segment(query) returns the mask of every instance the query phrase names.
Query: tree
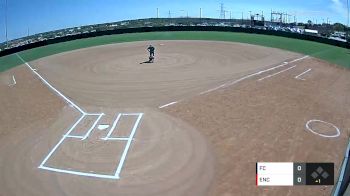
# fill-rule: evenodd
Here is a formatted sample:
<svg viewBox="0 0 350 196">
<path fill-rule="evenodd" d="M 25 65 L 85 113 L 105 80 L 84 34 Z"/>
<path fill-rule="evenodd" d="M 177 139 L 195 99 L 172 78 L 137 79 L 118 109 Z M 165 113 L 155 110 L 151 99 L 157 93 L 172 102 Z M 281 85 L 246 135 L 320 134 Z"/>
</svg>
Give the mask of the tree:
<svg viewBox="0 0 350 196">
<path fill-rule="evenodd" d="M 333 26 L 333 30 L 336 31 L 340 31 L 344 32 L 345 30 L 345 26 L 344 25 L 339 23 L 335 23 Z"/>
<path fill-rule="evenodd" d="M 307 23 L 310 27 L 312 25 L 312 21 L 310 20 L 308 20 Z"/>
</svg>

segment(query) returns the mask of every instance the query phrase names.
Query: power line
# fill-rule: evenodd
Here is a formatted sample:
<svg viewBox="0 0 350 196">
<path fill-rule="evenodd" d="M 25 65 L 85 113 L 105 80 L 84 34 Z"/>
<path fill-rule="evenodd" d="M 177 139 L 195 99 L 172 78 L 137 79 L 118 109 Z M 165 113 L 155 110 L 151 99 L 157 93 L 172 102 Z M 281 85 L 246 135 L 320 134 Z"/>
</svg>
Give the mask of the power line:
<svg viewBox="0 0 350 196">
<path fill-rule="evenodd" d="M 225 19 L 225 14 L 224 5 L 222 2 L 220 5 L 220 10 L 217 11 L 220 11 L 220 19 Z"/>
</svg>

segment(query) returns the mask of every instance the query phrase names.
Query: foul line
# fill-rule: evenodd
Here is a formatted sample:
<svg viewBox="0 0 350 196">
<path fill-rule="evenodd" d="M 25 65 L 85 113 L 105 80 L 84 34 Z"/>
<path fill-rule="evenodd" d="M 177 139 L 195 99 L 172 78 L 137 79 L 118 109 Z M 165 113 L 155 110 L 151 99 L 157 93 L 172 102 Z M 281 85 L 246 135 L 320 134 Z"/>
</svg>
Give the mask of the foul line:
<svg viewBox="0 0 350 196">
<path fill-rule="evenodd" d="M 311 68 L 307 70 L 300 74 L 296 76 L 295 75 L 295 79 L 304 80 L 306 79 L 300 78 L 300 77 L 305 74 L 312 70 Z"/>
<path fill-rule="evenodd" d="M 159 106 L 159 109 L 161 109 L 169 106 L 175 104 L 179 102 L 177 101 L 175 101 L 161 106 Z"/>
<path fill-rule="evenodd" d="M 40 80 L 56 93 L 75 108 L 81 113 L 84 114 L 86 114 L 79 106 L 74 103 L 59 91 L 54 87 L 46 80 L 34 69 L 30 66 L 30 64 L 25 61 L 24 60 L 18 53 L 16 53 L 17 57 L 27 66 L 28 66 L 31 71 L 36 75 L 38 76 Z"/>
<path fill-rule="evenodd" d="M 294 68 L 297 66 L 295 65 L 293 66 L 288 68 L 275 73 L 264 77 L 259 79 L 258 81 L 262 81 L 263 80 L 274 76 L 289 70 Z"/>
<path fill-rule="evenodd" d="M 31 65 L 24 60 L 20 55 L 16 53 L 16 55 L 35 75 L 45 84 L 62 98 L 69 104 L 79 111 L 81 114 L 80 118 L 75 122 L 59 141 L 51 150 L 38 167 L 38 168 L 57 172 L 86 176 L 101 178 L 114 179 L 119 179 L 119 175 L 121 171 L 134 136 L 137 128 L 144 113 L 129 113 L 119 114 L 106 138 L 103 139 L 108 140 L 108 139 L 115 140 L 128 141 L 125 147 L 114 176 L 110 175 L 99 174 L 82 172 L 55 168 L 44 166 L 45 164 L 52 155 L 64 141 L 67 138 L 77 138 L 83 140 L 89 137 L 89 136 L 97 124 L 104 114 L 105 113 L 87 113 L 76 104 L 65 96 L 39 74 L 36 69 L 33 69 Z M 139 115 L 128 138 L 109 138 L 117 123 L 121 115 L 129 116 L 134 115 Z M 84 136 L 69 135 L 81 121 L 86 116 L 99 116 Z M 16 82 L 13 75 L 14 84 Z"/>
<path fill-rule="evenodd" d="M 207 94 L 207 93 L 223 88 L 225 88 L 238 83 L 246 79 L 262 74 L 269 71 L 274 70 L 281 67 L 285 66 L 285 65 L 299 61 L 300 61 L 309 57 L 309 55 L 307 55 L 300 58 L 295 59 L 289 62 L 284 62 L 281 64 L 261 71 L 255 72 L 257 73 L 250 74 L 239 79 L 231 82 L 227 82 L 217 87 L 210 89 L 206 91 L 201 92 L 199 95 Z"/>
</svg>

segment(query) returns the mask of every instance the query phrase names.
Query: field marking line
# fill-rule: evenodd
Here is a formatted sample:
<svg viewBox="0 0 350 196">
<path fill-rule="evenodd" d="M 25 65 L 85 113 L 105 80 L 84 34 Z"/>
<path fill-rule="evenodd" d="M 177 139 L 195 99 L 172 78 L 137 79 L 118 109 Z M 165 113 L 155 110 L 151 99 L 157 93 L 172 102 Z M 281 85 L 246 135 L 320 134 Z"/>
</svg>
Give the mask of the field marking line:
<svg viewBox="0 0 350 196">
<path fill-rule="evenodd" d="M 307 70 L 300 74 L 296 76 L 295 75 L 295 79 L 304 80 L 306 79 L 300 78 L 300 77 L 305 74 L 312 70 L 311 68 Z"/>
<path fill-rule="evenodd" d="M 219 86 L 208 90 L 200 93 L 200 95 L 201 95 L 214 91 L 219 89 L 225 87 L 226 83 L 224 84 L 223 84 Z"/>
<path fill-rule="evenodd" d="M 85 114 L 83 114 L 73 125 L 65 135 L 63 135 L 63 136 L 60 140 L 54 147 L 55 148 L 52 148 L 48 155 L 47 155 L 39 166 L 38 168 L 42 168 L 43 166 L 56 150 L 60 145 L 69 135 L 79 123 L 85 116 Z"/>
<path fill-rule="evenodd" d="M 14 74 L 12 77 L 13 81 L 13 85 L 17 84 L 16 83 L 16 80 Z"/>
<path fill-rule="evenodd" d="M 170 103 L 157 107 L 160 109 L 167 107 L 171 105 L 173 105 L 179 102 L 177 101 L 175 101 Z"/>
<path fill-rule="evenodd" d="M 128 141 L 129 139 L 130 138 L 120 137 L 115 137 L 117 138 L 112 137 L 111 139 L 111 137 L 107 139 L 103 139 L 105 140 L 109 140 L 107 141 L 111 140 L 114 141 L 112 140 L 124 141 Z"/>
<path fill-rule="evenodd" d="M 30 64 L 25 61 L 18 53 L 16 53 L 17 57 L 28 67 L 29 67 L 32 72 L 39 77 L 39 79 L 43 81 L 44 85 L 45 84 L 55 92 L 67 102 L 77 109 L 80 113 L 85 114 L 87 114 L 81 108 L 72 101 L 69 99 L 54 87 L 46 80 L 35 70 L 37 69 L 33 69 Z"/>
<path fill-rule="evenodd" d="M 307 130 L 311 132 L 316 135 L 318 135 L 322 137 L 328 138 L 332 138 L 339 137 L 340 135 L 340 129 L 333 124 L 331 123 L 320 120 L 312 119 L 314 120 L 309 120 L 306 124 L 305 126 Z M 309 124 L 312 122 L 320 122 L 328 125 L 334 127 L 337 132 L 336 134 L 332 135 L 327 135 L 319 133 L 313 130 L 313 129 L 309 127 Z"/>
<path fill-rule="evenodd" d="M 12 84 L 7 85 L 9 86 L 13 86 L 17 84 L 16 83 L 15 77 L 16 76 L 12 75 Z"/>
<path fill-rule="evenodd" d="M 95 121 L 94 123 L 90 128 L 83 138 L 80 140 L 84 140 L 88 138 L 90 134 L 94 129 L 99 121 L 102 117 L 103 115 L 104 117 L 104 113 L 101 113 Z"/>
<path fill-rule="evenodd" d="M 258 81 L 262 81 L 263 80 L 277 75 L 287 71 L 296 67 L 296 65 L 292 66 L 286 69 L 284 69 L 280 71 L 273 74 L 271 74 L 262 78 L 258 79 Z"/>
<path fill-rule="evenodd" d="M 119 175 L 124 163 L 129 149 L 137 128 L 144 113 L 119 113 L 117 118 L 114 122 L 113 125 L 109 131 L 107 137 L 102 139 L 108 140 L 107 139 L 113 140 L 128 141 L 125 147 L 121 158 L 118 164 L 117 170 L 113 176 L 111 175 L 98 174 L 68 170 L 55 168 L 44 166 L 48 160 L 64 141 L 67 138 L 78 138 L 84 140 L 89 137 L 89 136 L 96 126 L 104 114 L 105 113 L 87 113 L 76 104 L 65 96 L 39 74 L 36 69 L 33 69 L 31 65 L 24 60 L 17 52 L 16 56 L 47 86 L 61 97 L 71 106 L 78 110 L 81 114 L 80 118 L 73 124 L 70 128 L 62 137 L 59 141 L 51 150 L 44 159 L 38 167 L 38 168 L 61 173 L 75 174 L 75 175 L 95 177 L 101 178 L 114 179 L 119 179 Z M 123 137 L 115 138 L 107 138 L 111 135 L 121 116 L 122 115 L 128 116 L 135 115 L 139 115 L 128 138 L 121 138 Z M 85 135 L 83 136 L 69 135 L 81 121 L 85 116 L 98 116 L 98 117 Z M 13 77 L 15 82 L 14 75 Z"/>
<path fill-rule="evenodd" d="M 124 163 L 129 149 L 132 141 L 133 141 L 134 136 L 136 132 L 136 130 L 142 118 L 144 113 L 139 113 L 139 115 L 136 121 L 127 141 L 127 143 L 125 147 L 119 163 L 117 169 L 115 173 L 115 176 L 119 178 L 119 175 L 123 166 Z"/>
<path fill-rule="evenodd" d="M 295 59 L 289 62 L 289 63 L 293 63 L 307 58 L 309 57 L 309 55 L 305 55 L 307 56 L 304 56 L 300 58 Z"/>
<path fill-rule="evenodd" d="M 281 67 L 285 66 L 285 65 L 299 61 L 300 61 L 309 57 L 309 55 L 307 55 L 293 60 L 289 62 L 283 62 L 283 63 L 273 67 L 250 74 L 243 77 L 239 79 L 235 80 L 231 82 L 227 82 L 217 87 L 204 91 L 198 94 L 201 95 L 206 94 L 213 91 L 223 88 L 226 88 L 233 85 L 238 83 L 246 79 L 262 74 L 269 71 L 274 70 Z"/>
<path fill-rule="evenodd" d="M 52 168 L 53 167 L 42 166 L 41 169 L 44 169 L 60 173 L 65 173 L 77 175 L 82 176 L 94 177 L 108 179 L 119 179 L 119 176 L 111 175 L 98 174 L 83 172 L 74 171 L 62 169 Z"/>
<path fill-rule="evenodd" d="M 108 132 L 106 136 L 106 137 L 100 139 L 104 140 L 108 140 L 108 139 L 113 132 L 122 115 L 122 113 L 119 113 L 115 119 L 112 125 L 112 126 Z"/>
<path fill-rule="evenodd" d="M 65 137 L 70 138 L 72 138 L 83 139 L 83 136 L 72 135 L 68 135 Z"/>
</svg>

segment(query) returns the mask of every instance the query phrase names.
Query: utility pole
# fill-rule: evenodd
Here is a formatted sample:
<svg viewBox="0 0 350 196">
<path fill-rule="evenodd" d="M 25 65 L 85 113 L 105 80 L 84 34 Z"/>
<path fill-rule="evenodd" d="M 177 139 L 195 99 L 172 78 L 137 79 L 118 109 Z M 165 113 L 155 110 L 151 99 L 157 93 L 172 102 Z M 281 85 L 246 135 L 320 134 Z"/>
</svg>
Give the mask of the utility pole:
<svg viewBox="0 0 350 196">
<path fill-rule="evenodd" d="M 157 18 L 159 18 L 159 8 L 157 8 Z"/>
<path fill-rule="evenodd" d="M 171 18 L 171 13 L 169 9 L 168 14 L 168 18 Z"/>
<path fill-rule="evenodd" d="M 8 47 L 8 26 L 7 15 L 7 11 L 8 13 L 7 9 L 8 3 L 7 5 L 7 0 L 5 0 L 5 33 L 6 43 L 6 47 Z"/>
<path fill-rule="evenodd" d="M 346 36 L 348 43 L 349 41 L 349 36 L 348 38 L 349 34 L 348 36 L 349 32 L 349 0 L 347 0 L 347 35 L 346 33 L 347 37 Z"/>
<path fill-rule="evenodd" d="M 225 19 L 225 14 L 224 5 L 222 2 L 220 5 L 220 19 Z"/>
<path fill-rule="evenodd" d="M 200 8 L 200 20 L 202 17 L 202 8 Z"/>
</svg>

